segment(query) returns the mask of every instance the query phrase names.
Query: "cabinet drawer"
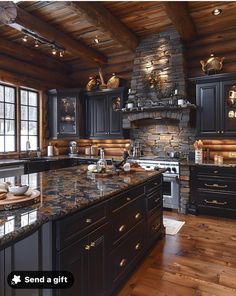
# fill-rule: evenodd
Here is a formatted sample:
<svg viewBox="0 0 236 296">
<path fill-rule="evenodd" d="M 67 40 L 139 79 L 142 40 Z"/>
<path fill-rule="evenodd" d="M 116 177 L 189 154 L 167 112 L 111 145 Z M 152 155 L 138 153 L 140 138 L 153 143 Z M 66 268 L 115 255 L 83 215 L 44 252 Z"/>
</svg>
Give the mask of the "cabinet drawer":
<svg viewBox="0 0 236 296">
<path fill-rule="evenodd" d="M 132 230 L 135 225 L 145 218 L 145 200 L 144 196 L 142 196 L 136 200 L 131 204 L 127 207 L 123 208 L 113 216 L 111 226 L 112 227 L 111 232 L 111 247 L 112 247 L 117 244 L 120 240 L 126 236 L 126 234 Z"/>
<path fill-rule="evenodd" d="M 147 204 L 148 212 L 149 214 L 155 210 L 161 209 L 162 207 L 162 198 L 161 191 L 160 189 L 156 191 L 155 191 L 147 197 Z"/>
<path fill-rule="evenodd" d="M 151 180 L 147 182 L 146 187 L 146 194 L 149 195 L 153 193 L 153 191 L 154 191 L 158 190 L 162 183 L 162 178 L 160 175 L 159 177 Z"/>
<path fill-rule="evenodd" d="M 107 220 L 107 207 L 105 203 L 93 206 L 86 210 L 84 210 L 69 217 L 56 222 L 57 244 L 57 251 L 69 245 L 73 242 L 78 239 L 78 237 L 87 233 L 93 230 L 103 223 Z"/>
<path fill-rule="evenodd" d="M 203 177 L 198 177 L 197 179 L 197 183 L 196 185 L 198 189 L 203 190 L 201 189 L 208 190 L 212 190 L 221 192 L 222 191 L 236 191 L 236 180 L 230 179 L 222 179 L 218 177 L 219 178 Z"/>
<path fill-rule="evenodd" d="M 209 176 L 214 178 L 219 176 L 222 177 L 233 178 L 236 182 L 235 172 L 235 168 L 214 166 L 206 166 L 202 165 L 202 166 L 199 165 L 193 169 L 196 173 L 197 177 L 205 176 L 204 177 Z"/>
<path fill-rule="evenodd" d="M 163 219 L 162 212 L 159 212 L 151 216 L 148 220 L 148 241 L 151 243 L 155 240 L 161 235 L 163 227 Z"/>
<path fill-rule="evenodd" d="M 144 185 L 140 185 L 133 189 L 126 191 L 125 194 L 121 194 L 117 196 L 113 199 L 111 200 L 110 205 L 111 211 L 112 213 L 116 213 L 116 211 L 118 211 L 123 207 L 124 207 L 133 201 L 137 198 L 142 195 L 144 195 Z"/>
<path fill-rule="evenodd" d="M 117 247 L 110 253 L 109 260 L 109 275 L 110 279 L 109 282 L 113 285 L 117 283 L 123 275 L 124 276 L 129 268 L 142 253 L 145 248 L 145 240 L 144 223 L 139 223 L 136 228 L 124 242 Z"/>
<path fill-rule="evenodd" d="M 236 194 L 224 193 L 213 192 L 211 193 L 202 192 L 198 194 L 197 201 L 198 207 L 201 206 L 208 207 L 221 208 L 225 208 L 232 209 L 236 210 Z"/>
</svg>

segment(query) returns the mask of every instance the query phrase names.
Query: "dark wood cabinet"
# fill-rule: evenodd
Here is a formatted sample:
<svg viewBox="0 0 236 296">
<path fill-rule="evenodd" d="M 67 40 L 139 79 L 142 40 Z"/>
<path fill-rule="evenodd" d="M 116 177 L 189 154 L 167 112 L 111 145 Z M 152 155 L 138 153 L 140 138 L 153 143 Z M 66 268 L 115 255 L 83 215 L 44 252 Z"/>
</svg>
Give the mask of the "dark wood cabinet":
<svg viewBox="0 0 236 296">
<path fill-rule="evenodd" d="M 58 252 L 56 262 L 57 260 L 57 269 L 70 271 L 74 277 L 74 282 L 73 286 L 69 289 L 63 290 L 58 290 L 58 296 L 76 295 L 89 296 L 100 296 L 104 295 L 106 289 L 105 286 L 105 255 L 106 245 L 107 225 L 105 224 L 88 235 L 62 250 L 63 251 Z"/>
<path fill-rule="evenodd" d="M 85 107 L 83 93 L 81 89 L 67 89 L 63 90 L 48 90 L 48 116 L 49 136 L 51 139 L 64 138 L 76 138 L 84 136 L 85 122 Z"/>
<path fill-rule="evenodd" d="M 224 216 L 230 218 L 236 218 L 236 185 L 235 168 L 225 167 L 197 165 L 190 166 L 190 193 L 189 212 L 197 214 L 203 214 L 219 216 Z"/>
<path fill-rule="evenodd" d="M 236 90 L 236 74 L 219 74 L 215 75 L 201 77 L 190 79 L 196 83 L 196 92 L 197 114 L 197 136 L 200 138 L 228 138 L 236 136 L 236 100 L 230 100 L 230 95 L 232 90 Z"/>
<path fill-rule="evenodd" d="M 109 89 L 101 91 L 87 92 L 86 94 L 87 108 L 87 136 L 90 138 L 98 138 L 102 139 L 115 138 L 123 138 L 122 121 L 122 114 L 116 110 L 122 108 L 127 95 L 126 88 L 118 88 L 116 89 Z"/>
</svg>

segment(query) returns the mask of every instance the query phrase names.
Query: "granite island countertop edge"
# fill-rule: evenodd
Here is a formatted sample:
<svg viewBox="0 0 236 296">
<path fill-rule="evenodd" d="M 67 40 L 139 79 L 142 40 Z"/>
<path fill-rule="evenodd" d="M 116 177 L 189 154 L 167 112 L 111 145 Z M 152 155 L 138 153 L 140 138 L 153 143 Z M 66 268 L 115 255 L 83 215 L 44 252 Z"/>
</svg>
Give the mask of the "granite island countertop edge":
<svg viewBox="0 0 236 296">
<path fill-rule="evenodd" d="M 17 216 L 16 212 L 19 213 L 17 219 L 19 220 L 21 215 L 25 215 L 28 213 L 32 213 L 37 210 L 37 217 L 36 221 L 26 226 L 19 227 L 8 233 L 0 237 L 0 250 L 5 248 L 37 231 L 42 225 L 50 221 L 55 221 L 85 209 L 109 199 L 119 194 L 123 191 L 139 185 L 140 184 L 144 183 L 150 179 L 161 174 L 165 170 L 158 170 L 160 171 L 146 172 L 135 172 L 136 175 L 141 175 L 145 174 L 145 177 L 143 177 L 138 181 L 131 184 L 125 184 L 125 186 L 121 188 L 117 188 L 114 190 L 94 200 L 92 200 L 86 203 L 80 203 L 74 206 L 69 206 L 66 208 L 61 208 L 57 211 L 53 213 L 47 212 L 47 206 L 38 207 L 38 204 L 36 204 L 26 208 L 18 209 L 11 211 L 0 211 L 0 227 L 7 223 L 8 221 L 2 217 L 5 216 Z M 55 173 L 66 171 L 77 168 L 78 167 L 72 167 L 74 168 L 61 169 L 52 172 Z M 37 175 L 44 176 L 50 174 L 51 170 L 47 172 L 37 173 Z M 105 182 L 105 178 L 98 178 L 97 182 Z M 47 200 L 47 197 L 43 192 L 43 198 Z M 119 176 L 115 176 L 112 178 L 121 178 Z M 80 167 L 85 167 L 83 166 L 77 166 Z M 125 177 L 129 177 L 129 175 Z M 121 177 L 122 178 L 126 176 Z"/>
</svg>

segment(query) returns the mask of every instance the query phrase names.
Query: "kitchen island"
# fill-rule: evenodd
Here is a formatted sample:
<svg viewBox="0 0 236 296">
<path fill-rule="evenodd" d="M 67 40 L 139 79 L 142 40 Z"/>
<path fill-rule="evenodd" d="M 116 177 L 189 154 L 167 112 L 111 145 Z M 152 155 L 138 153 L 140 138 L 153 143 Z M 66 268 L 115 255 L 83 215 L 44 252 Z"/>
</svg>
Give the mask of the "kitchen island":
<svg viewBox="0 0 236 296">
<path fill-rule="evenodd" d="M 0 245 L 1 249 L 0 258 L 0 295 L 8 296 L 13 295 L 12 289 L 6 284 L 6 277 L 13 270 L 67 270 L 73 273 L 75 281 L 72 288 L 58 291 L 45 290 L 41 291 L 23 290 L 14 290 L 15 295 L 61 295 L 90 295 L 111 295 L 127 277 L 155 241 L 159 239 L 164 233 L 162 214 L 162 171 L 142 171 L 123 174 L 105 178 L 98 178 L 93 174 L 88 174 L 85 165 L 34 174 L 33 184 L 40 192 L 40 203 L 22 209 L 0 212 Z M 31 175 L 22 176 L 30 179 Z"/>
</svg>

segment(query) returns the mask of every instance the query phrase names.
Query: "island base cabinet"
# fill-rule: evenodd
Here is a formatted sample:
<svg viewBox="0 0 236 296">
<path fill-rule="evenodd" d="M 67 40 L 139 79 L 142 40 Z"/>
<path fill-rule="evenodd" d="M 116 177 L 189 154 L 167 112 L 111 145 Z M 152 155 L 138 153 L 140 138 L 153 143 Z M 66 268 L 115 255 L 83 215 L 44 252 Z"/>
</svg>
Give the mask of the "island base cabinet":
<svg viewBox="0 0 236 296">
<path fill-rule="evenodd" d="M 62 290 L 58 290 L 56 294 L 58 296 L 78 295 L 79 296 L 103 296 L 105 292 L 105 253 L 106 249 L 105 240 L 107 233 L 107 225 L 102 226 L 82 239 L 77 241 L 71 245 L 67 247 L 57 254 L 57 259 L 56 270 L 64 270 L 68 271 L 72 273 L 74 277 L 74 282 L 73 286 L 69 289 Z"/>
<path fill-rule="evenodd" d="M 154 214 L 148 218 L 147 231 L 148 239 L 147 239 L 149 248 L 151 246 L 152 246 L 155 241 L 164 234 L 163 219 L 162 213 L 161 211 Z"/>
<path fill-rule="evenodd" d="M 111 292 L 116 290 L 120 285 L 127 277 L 127 276 L 134 268 L 136 264 L 142 257 L 143 253 L 145 249 L 145 225 L 143 221 L 138 224 L 129 236 L 118 246 L 110 253 L 108 263 L 109 263 L 108 270 L 108 276 L 109 280 L 108 280 L 110 287 L 108 295 L 115 295 Z"/>
</svg>

